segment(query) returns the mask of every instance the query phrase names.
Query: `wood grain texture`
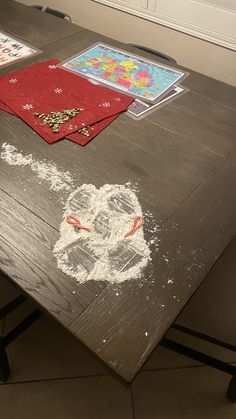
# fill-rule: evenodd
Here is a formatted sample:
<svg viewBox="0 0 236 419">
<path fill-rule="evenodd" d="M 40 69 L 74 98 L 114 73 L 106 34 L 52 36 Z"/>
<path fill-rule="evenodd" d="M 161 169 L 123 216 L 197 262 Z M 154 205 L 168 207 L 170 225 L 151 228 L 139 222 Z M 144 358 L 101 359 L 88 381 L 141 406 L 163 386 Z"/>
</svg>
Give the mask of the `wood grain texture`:
<svg viewBox="0 0 236 419">
<path fill-rule="evenodd" d="M 179 100 L 173 102 L 172 105 L 181 111 L 187 114 L 187 115 L 191 115 L 207 123 L 212 126 L 217 127 L 221 134 L 225 133 L 228 134 L 229 138 L 233 138 L 231 134 L 234 134 L 236 130 L 236 109 L 232 109 L 228 107 L 223 106 L 219 106 L 219 103 L 213 100 L 208 97 L 202 96 L 197 93 L 191 91 L 186 95 L 180 97 Z M 236 97 L 236 88 L 234 93 Z"/>
<path fill-rule="evenodd" d="M 172 131 L 174 133 L 188 141 L 193 141 L 207 150 L 217 154 L 220 156 L 224 157 L 235 147 L 236 143 L 235 129 L 234 124 L 236 113 L 233 111 L 232 119 L 225 130 L 218 122 L 214 122 L 214 119 L 217 120 L 217 116 L 218 110 L 215 110 L 215 117 L 211 119 L 210 114 L 208 119 L 203 107 L 202 112 L 197 115 L 192 114 L 191 111 L 188 112 L 181 109 L 181 102 L 177 104 L 172 103 L 147 117 L 147 119 L 160 126 Z M 209 108 L 209 113 L 213 114 L 214 111 L 213 106 Z M 191 95 L 186 100 L 186 106 L 189 99 L 190 99 L 189 108 L 191 105 Z M 225 108 L 224 112 L 228 112 Z M 181 98 L 177 100 L 181 101 Z"/>
<path fill-rule="evenodd" d="M 74 178 L 74 188 L 84 183 L 92 183 L 99 187 L 106 183 L 119 183 L 124 184 L 128 181 L 135 183 L 141 178 L 140 189 L 144 206 L 149 207 L 150 199 L 150 194 L 152 190 L 150 183 L 155 182 L 157 175 L 156 171 L 150 172 L 149 168 L 143 169 L 141 162 L 136 159 L 141 150 L 137 149 L 132 158 L 133 146 L 113 133 L 102 133 L 97 140 L 84 147 L 69 141 L 62 141 L 50 146 L 36 134 L 34 135 L 29 127 L 16 117 L 2 113 L 0 119 L 3 123 L 0 138 L 0 148 L 4 142 L 15 145 L 18 149 L 26 154 L 32 154 L 38 160 L 46 159 L 55 163 L 59 169 L 69 170 Z M 65 202 L 67 194 L 57 194 L 48 191 L 48 185 L 43 182 L 39 184 L 37 177 L 28 169 L 12 168 L 0 160 L 1 171 L 0 176 L 2 186 L 19 202 L 23 204 L 50 224 L 57 228 L 62 220 L 62 204 L 58 203 L 61 197 Z M 161 196 L 161 191 L 165 191 L 163 179 L 158 180 L 155 194 L 159 204 L 156 210 L 161 218 L 168 216 L 176 209 L 177 205 L 172 202 L 172 196 L 170 202 Z M 156 167 L 156 159 L 154 153 L 149 159 L 149 163 Z M 127 165 L 127 155 L 131 158 Z M 49 204 L 44 206 L 45 198 Z M 214 155 L 212 165 L 216 162 Z M 159 130 L 153 125 L 156 132 Z"/>
<path fill-rule="evenodd" d="M 62 168 L 71 170 L 77 180 L 74 186 L 87 182 L 92 182 L 99 186 L 105 183 L 117 183 L 117 178 L 121 184 L 130 181 L 140 183 L 140 192 L 145 205 L 145 198 L 149 202 L 148 195 L 155 192 L 155 198 L 158 202 L 155 212 L 162 218 L 168 217 L 171 213 L 195 188 L 210 172 L 221 159 L 221 157 L 199 146 L 197 142 L 189 139 L 183 139 L 154 124 L 143 120 L 142 125 L 125 116 L 119 118 L 92 143 L 84 149 L 68 141 L 49 146 L 35 134 L 32 140 L 32 130 L 16 117 L 2 114 L 1 118 L 3 122 L 0 143 L 7 142 L 14 145 L 27 154 L 33 153 L 36 159 L 51 159 Z M 47 194 L 47 185 L 43 184 L 39 185 L 36 176 L 32 174 L 28 168 L 22 170 L 9 167 L 1 161 L 3 186 L 19 201 L 19 185 L 23 189 L 27 189 L 27 194 L 21 194 L 23 204 L 39 215 L 43 216 L 45 220 L 51 224 L 54 220 L 58 224 L 61 219 L 61 208 L 59 217 L 55 216 L 59 211 L 52 210 L 50 205 L 44 210 L 41 195 Z M 34 196 L 36 189 L 38 193 Z"/>
<path fill-rule="evenodd" d="M 190 73 L 191 77 L 184 80 L 182 84 L 187 87 L 193 92 L 197 93 L 202 96 L 204 96 L 232 109 L 236 109 L 236 105 L 235 94 L 236 88 L 230 85 L 207 76 L 187 68 L 179 64 L 172 67 L 178 68 Z M 158 58 L 149 53 L 141 51 L 137 49 L 126 45 L 125 49 L 148 58 L 152 60 L 160 62 L 169 66 L 173 65 L 172 64 L 163 59 L 159 57 Z"/>
<path fill-rule="evenodd" d="M 20 120 L 13 116 L 0 112 L 0 148 L 4 141 L 14 145 L 25 154 L 32 154 L 35 159 L 51 161 L 61 170 L 69 170 L 74 178 L 73 188 L 89 182 L 100 188 L 104 183 L 124 184 L 128 181 L 138 186 L 138 197 L 144 211 L 150 210 L 160 227 L 159 236 L 160 242 L 159 252 L 152 248 L 152 262 L 144 272 L 142 278 L 119 285 L 108 285 L 105 281 L 98 283 L 93 281 L 80 285 L 57 269 L 52 249 L 57 239 L 67 193 L 56 194 L 28 168 L 12 167 L 0 159 L 0 267 L 12 281 L 82 341 L 108 365 L 127 381 L 132 379 L 200 283 L 235 232 L 236 188 L 236 158 L 235 115 L 236 89 L 190 71 L 190 77 L 183 83 L 191 87 L 191 92 L 142 121 L 136 122 L 123 114 L 85 148 L 66 140 L 49 145 Z M 92 32 L 66 23 L 61 33 L 57 24 L 51 26 L 45 22 L 45 15 L 35 11 L 29 11 L 23 6 L 4 1 L 2 6 L 9 18 L 8 28 L 14 32 L 14 18 L 19 14 L 31 30 L 22 34 L 28 43 L 44 41 L 43 53 L 26 62 L 22 62 L 10 67 L 19 68 L 32 62 L 55 58 L 62 60 L 99 41 L 125 49 L 125 45 Z M 37 12 L 36 34 L 32 33 Z M 63 31 L 68 25 L 69 31 L 63 35 Z M 4 68 L 1 73 L 8 72 L 9 68 Z M 19 21 L 15 28 L 21 28 Z M 146 239 L 150 238 L 145 229 Z M 129 46 L 128 51 L 136 51 Z"/>
<path fill-rule="evenodd" d="M 222 105 L 226 106 L 235 110 L 236 108 L 236 100 L 235 96 L 236 88 L 232 86 L 201 74 L 193 71 L 191 71 L 191 78 L 185 79 L 184 85 L 189 88 L 193 91 L 199 94 L 215 101 Z"/>
<path fill-rule="evenodd" d="M 212 173 L 209 177 L 182 206 L 169 219 L 162 227 L 160 234 L 161 240 L 159 254 L 153 261 L 153 266 L 149 268 L 154 274 L 146 272 L 146 282 L 132 281 L 120 287 L 119 296 L 115 296 L 113 288 L 107 287 L 79 317 L 71 326 L 71 330 L 104 361 L 128 382 L 132 380 L 155 346 L 160 341 L 175 318 L 204 278 L 233 236 L 236 230 L 236 198 L 231 186 L 236 184 L 236 153 L 235 150 L 228 162 L 222 162 Z"/>
<path fill-rule="evenodd" d="M 217 81 L 203 75 L 198 75 L 197 80 L 202 80 L 195 84 L 195 80 L 197 73 L 190 71 L 190 76 L 182 83 L 191 89 L 189 93 L 154 113 L 147 119 L 152 121 L 171 132 L 180 135 L 190 141 L 193 140 L 207 149 L 223 156 L 235 146 L 236 94 L 236 88 Z M 62 61 L 70 56 L 91 46 L 96 42 L 103 42 L 122 49 L 126 49 L 131 52 L 135 52 L 143 56 L 150 58 L 155 61 L 154 57 L 131 47 L 88 30 L 85 30 L 77 34 L 75 34 L 55 45 L 50 45 L 44 52 L 45 57 L 49 58 L 53 57 Z M 214 96 L 210 95 L 211 90 L 216 90 L 216 82 L 219 90 L 219 94 L 214 101 Z M 138 126 L 142 126 L 143 120 L 138 122 Z M 181 69 L 181 66 L 175 66 Z M 224 135 L 224 141 L 221 140 Z"/>
<path fill-rule="evenodd" d="M 0 191 L 0 263 L 1 269 L 10 279 L 16 285 L 41 306 L 45 310 L 62 323 L 64 326 L 69 327 L 72 322 L 85 307 L 93 300 L 94 296 L 100 292 L 103 285 L 90 283 L 86 285 L 78 285 L 76 281 L 65 275 L 57 269 L 56 262 L 52 252 L 53 247 L 58 238 L 58 232 L 34 215 L 4 192 Z"/>
<path fill-rule="evenodd" d="M 31 7 L 24 5 L 13 0 L 1 0 L 0 5 L 0 30 L 7 32 L 14 37 L 14 36 L 36 47 L 41 48 L 50 43 L 58 40 L 84 29 L 76 25 L 72 24 L 65 20 L 56 17 L 47 13 L 43 13 L 40 11 Z"/>
</svg>

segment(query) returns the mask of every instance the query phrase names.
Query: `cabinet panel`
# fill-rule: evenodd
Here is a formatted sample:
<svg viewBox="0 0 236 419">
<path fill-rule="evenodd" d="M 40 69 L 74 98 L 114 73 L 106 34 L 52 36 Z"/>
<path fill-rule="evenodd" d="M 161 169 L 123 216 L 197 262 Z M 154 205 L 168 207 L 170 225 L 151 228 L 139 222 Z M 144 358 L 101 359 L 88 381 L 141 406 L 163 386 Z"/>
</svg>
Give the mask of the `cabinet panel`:
<svg viewBox="0 0 236 419">
<path fill-rule="evenodd" d="M 113 7 L 116 8 L 123 10 L 123 8 L 130 8 L 139 10 L 142 9 L 146 9 L 148 6 L 148 0 L 94 0 L 96 1 Z"/>
<path fill-rule="evenodd" d="M 236 0 L 93 0 L 98 2 L 135 15 L 140 17 L 197 37 L 231 49 L 236 51 Z"/>
<path fill-rule="evenodd" d="M 236 35 L 236 15 L 233 11 L 227 10 L 214 6 L 212 0 L 212 4 L 203 2 L 188 0 L 175 0 L 174 2 L 171 0 L 158 0 L 157 4 L 156 13 L 163 18 L 180 24 L 190 28 L 194 28 L 200 31 L 212 32 L 216 35 L 228 37 L 234 39 Z"/>
<path fill-rule="evenodd" d="M 230 10 L 235 12 L 236 10 L 236 1 L 234 0 L 198 0 L 198 2 L 202 3 L 216 7 L 222 8 L 222 9 L 226 10 Z"/>
</svg>

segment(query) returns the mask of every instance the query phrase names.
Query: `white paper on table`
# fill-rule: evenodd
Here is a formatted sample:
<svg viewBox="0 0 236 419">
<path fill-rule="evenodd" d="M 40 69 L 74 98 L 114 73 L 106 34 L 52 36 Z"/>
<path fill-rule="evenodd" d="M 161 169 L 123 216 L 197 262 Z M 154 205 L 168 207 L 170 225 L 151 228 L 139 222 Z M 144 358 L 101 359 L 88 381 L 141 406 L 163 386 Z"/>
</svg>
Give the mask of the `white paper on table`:
<svg viewBox="0 0 236 419">
<path fill-rule="evenodd" d="M 8 34 L 1 31 L 0 32 L 0 68 L 6 65 L 10 64 L 14 62 L 28 57 L 39 53 L 41 51 L 40 50 L 24 43 L 15 38 L 12 37 Z"/>
</svg>

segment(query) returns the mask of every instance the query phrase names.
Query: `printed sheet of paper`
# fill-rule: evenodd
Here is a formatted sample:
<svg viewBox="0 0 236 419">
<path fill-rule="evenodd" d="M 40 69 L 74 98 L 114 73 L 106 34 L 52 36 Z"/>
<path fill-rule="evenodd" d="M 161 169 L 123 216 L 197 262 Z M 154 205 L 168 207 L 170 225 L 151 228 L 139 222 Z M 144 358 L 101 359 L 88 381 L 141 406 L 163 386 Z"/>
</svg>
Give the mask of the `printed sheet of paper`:
<svg viewBox="0 0 236 419">
<path fill-rule="evenodd" d="M 90 48 L 63 62 L 61 67 L 75 73 L 94 80 L 107 86 L 151 103 L 155 103 L 169 91 L 173 89 L 173 86 L 180 83 L 189 73 L 157 63 L 112 47 L 100 43 L 94 45 Z"/>
<path fill-rule="evenodd" d="M 28 57 L 39 53 L 41 51 L 40 50 L 30 46 L 12 37 L 6 33 L 0 31 L 0 68 L 6 65 L 12 64 L 14 62 Z"/>
<path fill-rule="evenodd" d="M 157 103 L 153 105 L 149 104 L 137 99 L 130 105 L 126 114 L 134 119 L 138 120 L 143 118 L 150 114 L 156 110 L 171 102 L 171 101 L 188 92 L 189 91 L 188 89 L 181 86 L 174 86 L 174 89 L 171 91 L 162 99 Z"/>
</svg>

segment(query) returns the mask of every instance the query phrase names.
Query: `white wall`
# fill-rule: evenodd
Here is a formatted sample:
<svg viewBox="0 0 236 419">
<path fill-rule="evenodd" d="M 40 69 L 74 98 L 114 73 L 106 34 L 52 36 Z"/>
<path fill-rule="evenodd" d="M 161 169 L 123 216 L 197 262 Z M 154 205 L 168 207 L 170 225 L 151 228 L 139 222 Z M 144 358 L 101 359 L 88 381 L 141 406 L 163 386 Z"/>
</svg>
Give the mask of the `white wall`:
<svg viewBox="0 0 236 419">
<path fill-rule="evenodd" d="M 64 11 L 70 15 L 75 23 L 102 34 L 117 39 L 126 43 L 136 43 L 145 45 L 161 51 L 175 58 L 178 63 L 185 66 L 217 79 L 236 86 L 236 54 L 235 52 L 190 36 L 168 28 L 103 5 L 89 0 L 19 0 L 23 3 L 31 5 L 36 3 L 53 7 Z M 222 3 L 225 1 L 229 7 L 234 5 L 236 0 L 207 0 L 209 3 L 216 2 Z"/>
</svg>

